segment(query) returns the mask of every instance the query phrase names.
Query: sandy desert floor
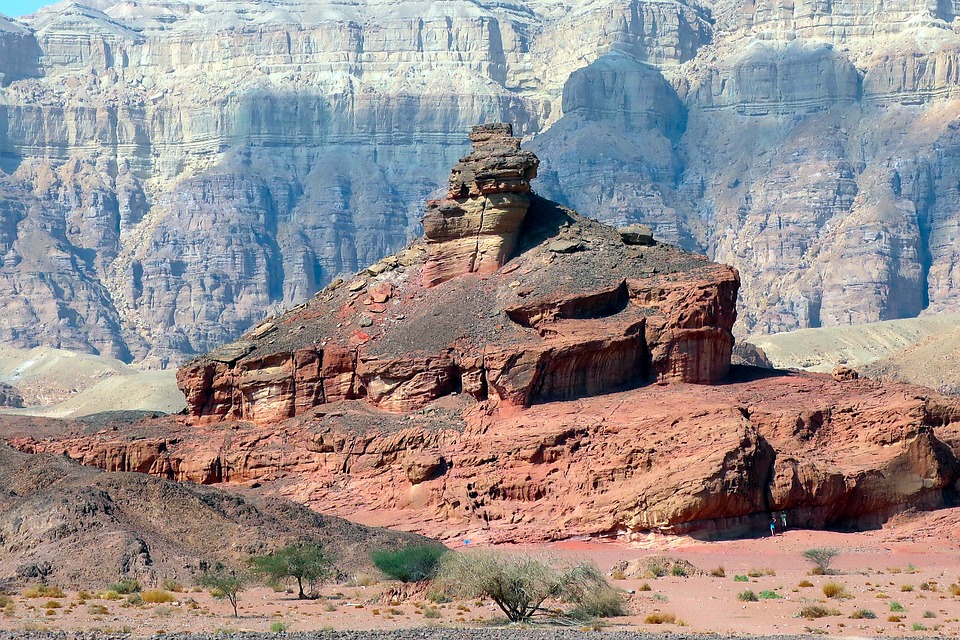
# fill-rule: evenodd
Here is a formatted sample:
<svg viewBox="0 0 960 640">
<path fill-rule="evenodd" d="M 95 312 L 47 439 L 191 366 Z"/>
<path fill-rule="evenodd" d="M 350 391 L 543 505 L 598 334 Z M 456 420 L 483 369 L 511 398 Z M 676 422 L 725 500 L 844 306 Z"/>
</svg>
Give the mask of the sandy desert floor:
<svg viewBox="0 0 960 640">
<path fill-rule="evenodd" d="M 607 572 L 618 562 L 661 556 L 686 560 L 705 575 L 636 576 L 611 581 L 629 593 L 630 616 L 605 620 L 607 628 L 623 630 L 771 634 L 821 633 L 841 637 L 960 637 L 960 537 L 958 533 L 959 510 L 953 509 L 906 518 L 883 530 L 858 533 L 790 531 L 778 536 L 734 541 L 703 542 L 683 537 L 650 536 L 629 542 L 571 541 L 536 547 L 513 547 L 517 551 L 543 552 L 591 559 Z M 173 593 L 177 603 L 128 605 L 122 599 L 110 601 L 72 591 L 59 598 L 14 596 L 0 617 L 0 630 L 83 630 L 128 631 L 138 636 L 161 632 L 234 630 L 247 631 L 344 629 L 363 630 L 432 626 L 471 627 L 490 625 L 502 617 L 489 600 L 431 604 L 423 591 L 397 602 L 386 595 L 399 584 L 383 580 L 366 586 L 328 585 L 318 600 L 298 601 L 291 595 L 260 586 L 241 593 L 239 618 L 231 617 L 229 605 L 202 592 Z M 810 575 L 811 563 L 801 556 L 804 548 L 831 546 L 841 551 L 834 563 L 836 575 Z M 825 608 L 827 616 L 810 619 L 800 616 L 805 607 Z M 823 587 L 833 582 L 842 594 L 828 598 Z M 749 589 L 759 600 L 743 601 L 739 595 Z M 667 622 L 652 624 L 650 616 L 666 618 Z M 723 578 L 709 574 L 723 567 Z"/>
</svg>

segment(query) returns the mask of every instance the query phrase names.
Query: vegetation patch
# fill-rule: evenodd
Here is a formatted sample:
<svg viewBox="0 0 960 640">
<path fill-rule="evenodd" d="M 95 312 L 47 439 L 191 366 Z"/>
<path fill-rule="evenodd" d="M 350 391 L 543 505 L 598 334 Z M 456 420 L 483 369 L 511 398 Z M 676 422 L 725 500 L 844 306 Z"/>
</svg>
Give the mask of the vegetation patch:
<svg viewBox="0 0 960 640">
<path fill-rule="evenodd" d="M 432 578 L 438 566 L 439 561 L 449 550 L 444 547 L 424 545 L 407 546 L 398 550 L 382 550 L 371 552 L 371 559 L 377 568 L 386 575 L 405 583 L 418 582 Z"/>
<path fill-rule="evenodd" d="M 818 547 L 816 548 L 807 549 L 802 552 L 803 557 L 812 562 L 815 566 L 811 573 L 817 575 L 827 575 L 833 573 L 831 565 L 834 560 L 839 554 L 838 549 L 827 547 Z"/>
<path fill-rule="evenodd" d="M 836 609 L 832 609 L 821 605 L 809 605 L 801 609 L 798 616 L 810 620 L 831 616 L 836 616 L 840 615 L 840 611 Z"/>
</svg>

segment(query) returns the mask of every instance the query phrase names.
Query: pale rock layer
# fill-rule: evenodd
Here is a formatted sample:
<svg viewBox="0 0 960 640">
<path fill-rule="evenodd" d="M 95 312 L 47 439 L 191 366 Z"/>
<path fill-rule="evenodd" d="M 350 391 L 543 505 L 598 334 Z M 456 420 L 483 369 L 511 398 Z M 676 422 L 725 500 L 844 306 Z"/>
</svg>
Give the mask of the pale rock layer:
<svg viewBox="0 0 960 640">
<path fill-rule="evenodd" d="M 21 20 L 0 19 L 0 274 L 5 286 L 0 340 L 20 346 L 49 345 L 168 365 L 234 338 L 280 308 L 303 302 L 335 278 L 392 253 L 418 233 L 423 199 L 442 195 L 440 177 L 467 149 L 464 133 L 475 123 L 508 121 L 539 156 L 542 194 L 612 224 L 647 223 L 659 238 L 737 267 L 743 280 L 737 332 L 749 334 L 882 320 L 957 310 L 960 275 L 960 168 L 956 121 L 960 67 L 957 2 L 796 2 L 595 0 L 574 5 L 537 0 L 501 3 L 373 1 L 357 5 L 291 0 L 247 3 L 97 0 L 53 5 Z M 519 210 L 512 204 L 501 212 L 508 219 Z"/>
</svg>

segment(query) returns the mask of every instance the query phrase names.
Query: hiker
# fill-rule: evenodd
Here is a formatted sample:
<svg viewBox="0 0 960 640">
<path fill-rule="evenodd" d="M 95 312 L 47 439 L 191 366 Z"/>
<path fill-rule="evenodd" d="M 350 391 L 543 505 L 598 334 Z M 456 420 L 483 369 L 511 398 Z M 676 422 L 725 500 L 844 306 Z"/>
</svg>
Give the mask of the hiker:
<svg viewBox="0 0 960 640">
<path fill-rule="evenodd" d="M 787 529 L 787 517 L 785 511 L 781 511 L 780 514 L 781 526 L 781 530 L 784 531 Z"/>
<path fill-rule="evenodd" d="M 776 520 L 772 515 L 770 522 L 770 527 L 771 537 L 775 536 L 776 535 L 775 531 L 776 527 Z"/>
</svg>

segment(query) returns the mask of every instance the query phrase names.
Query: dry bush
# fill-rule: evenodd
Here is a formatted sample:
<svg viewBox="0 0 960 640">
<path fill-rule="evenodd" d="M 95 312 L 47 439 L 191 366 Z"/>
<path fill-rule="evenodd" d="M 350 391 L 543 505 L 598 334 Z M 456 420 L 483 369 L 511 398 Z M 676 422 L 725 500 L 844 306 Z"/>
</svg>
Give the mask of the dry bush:
<svg viewBox="0 0 960 640">
<path fill-rule="evenodd" d="M 725 570 L 723 566 L 719 566 L 710 571 L 710 576 L 715 577 L 721 578 L 725 577 Z"/>
<path fill-rule="evenodd" d="M 813 587 L 813 583 L 807 580 L 802 580 L 799 584 L 798 582 L 798 587 L 802 588 L 806 588 Z"/>
<path fill-rule="evenodd" d="M 539 613 L 545 613 L 543 605 L 548 599 L 582 606 L 604 590 L 615 592 L 595 565 L 583 562 L 574 564 L 549 556 L 534 556 L 523 554 L 510 554 L 493 550 L 479 550 L 467 553 L 447 553 L 441 561 L 437 581 L 448 593 L 462 597 L 487 597 L 493 600 L 510 621 L 517 622 L 525 621 Z"/>
<path fill-rule="evenodd" d="M 184 592 L 183 586 L 176 580 L 172 578 L 166 578 L 161 581 L 161 589 L 167 591 L 176 593 L 180 593 Z"/>
<path fill-rule="evenodd" d="M 143 602 L 154 604 L 171 603 L 176 602 L 176 598 L 170 592 L 163 590 L 149 590 L 140 593 Z"/>
<path fill-rule="evenodd" d="M 822 590 L 824 595 L 829 598 L 844 599 L 848 599 L 852 598 L 851 594 L 846 590 L 845 586 L 834 582 L 829 582 L 823 585 Z"/>
<path fill-rule="evenodd" d="M 799 613 L 799 616 L 809 620 L 830 616 L 836 616 L 840 615 L 840 611 L 836 609 L 830 609 L 821 605 L 808 605 L 810 606 L 803 607 Z"/>
<path fill-rule="evenodd" d="M 658 613 L 649 614 L 645 619 L 645 624 L 676 624 L 676 616 L 671 613 Z"/>
<path fill-rule="evenodd" d="M 850 616 L 851 619 L 876 619 L 876 614 L 872 610 L 866 609 L 856 609 Z"/>
<path fill-rule="evenodd" d="M 61 588 L 55 586 L 41 585 L 25 588 L 22 593 L 23 597 L 30 599 L 46 597 L 47 598 L 61 598 L 65 597 L 65 594 Z"/>
<path fill-rule="evenodd" d="M 705 572 L 686 560 L 667 556 L 650 556 L 630 561 L 622 560 L 615 564 L 611 570 L 611 576 L 615 573 L 622 573 L 625 578 L 636 578 L 653 579 L 669 575 L 685 577 L 705 575 Z"/>
</svg>

